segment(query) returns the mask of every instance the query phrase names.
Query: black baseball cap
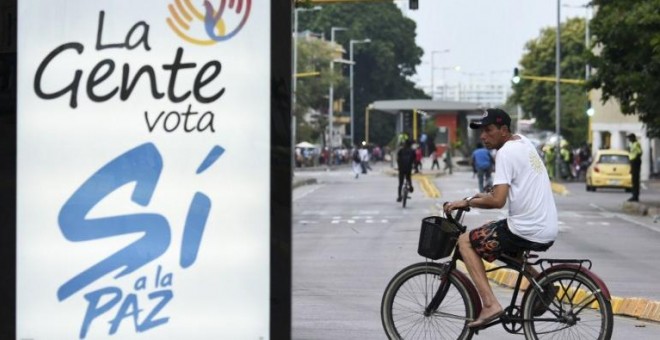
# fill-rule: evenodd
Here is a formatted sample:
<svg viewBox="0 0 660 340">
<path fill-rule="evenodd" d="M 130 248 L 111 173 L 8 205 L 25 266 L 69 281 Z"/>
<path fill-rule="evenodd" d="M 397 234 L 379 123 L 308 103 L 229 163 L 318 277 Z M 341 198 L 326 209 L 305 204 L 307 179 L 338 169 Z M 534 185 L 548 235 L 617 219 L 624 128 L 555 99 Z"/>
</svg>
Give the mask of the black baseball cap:
<svg viewBox="0 0 660 340">
<path fill-rule="evenodd" d="M 496 108 L 491 108 L 484 110 L 481 120 L 476 120 L 472 121 L 469 125 L 471 129 L 479 129 L 490 124 L 503 125 L 510 127 L 511 119 L 510 117 L 504 110 Z"/>
</svg>

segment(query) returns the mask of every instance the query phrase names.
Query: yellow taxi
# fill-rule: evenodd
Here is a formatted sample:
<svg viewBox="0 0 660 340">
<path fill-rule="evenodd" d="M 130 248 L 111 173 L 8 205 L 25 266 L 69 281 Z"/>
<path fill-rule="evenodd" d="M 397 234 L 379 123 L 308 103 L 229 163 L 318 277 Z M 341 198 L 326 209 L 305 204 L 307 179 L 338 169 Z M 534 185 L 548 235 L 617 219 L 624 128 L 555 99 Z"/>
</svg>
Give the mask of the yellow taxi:
<svg viewBox="0 0 660 340">
<path fill-rule="evenodd" d="M 609 149 L 605 150 L 599 150 L 593 160 L 586 173 L 586 191 L 594 191 L 598 188 L 622 188 L 629 192 L 632 188 L 632 177 L 630 173 L 630 164 L 628 152 L 623 150 L 616 150 Z"/>
</svg>

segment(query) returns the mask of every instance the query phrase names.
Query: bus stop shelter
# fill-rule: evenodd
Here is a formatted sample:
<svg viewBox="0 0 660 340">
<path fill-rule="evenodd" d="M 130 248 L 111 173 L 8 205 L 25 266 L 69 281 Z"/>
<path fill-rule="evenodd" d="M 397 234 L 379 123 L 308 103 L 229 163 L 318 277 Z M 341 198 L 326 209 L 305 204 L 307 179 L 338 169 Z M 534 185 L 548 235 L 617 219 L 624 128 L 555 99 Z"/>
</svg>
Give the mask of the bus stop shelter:
<svg viewBox="0 0 660 340">
<path fill-rule="evenodd" d="M 432 119 L 438 129 L 433 142 L 436 146 L 436 150 L 441 154 L 453 143 L 460 138 L 470 145 L 479 137 L 472 131 L 468 127 L 471 120 L 480 118 L 485 107 L 476 103 L 449 101 L 443 101 L 423 99 L 400 99 L 398 100 L 387 100 L 375 101 L 369 105 L 365 119 L 366 124 L 365 135 L 367 141 L 369 140 L 368 119 L 368 112 L 373 110 L 391 114 L 397 115 L 396 126 L 395 130 L 398 135 L 405 132 L 414 140 L 418 140 L 421 136 L 425 120 Z"/>
</svg>

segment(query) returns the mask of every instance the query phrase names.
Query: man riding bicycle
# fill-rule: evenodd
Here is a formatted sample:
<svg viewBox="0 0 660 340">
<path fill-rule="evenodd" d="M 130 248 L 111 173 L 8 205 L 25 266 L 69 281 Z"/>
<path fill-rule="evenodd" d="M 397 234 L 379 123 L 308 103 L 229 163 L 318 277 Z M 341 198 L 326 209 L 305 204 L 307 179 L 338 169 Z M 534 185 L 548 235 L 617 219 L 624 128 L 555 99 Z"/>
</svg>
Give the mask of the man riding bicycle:
<svg viewBox="0 0 660 340">
<path fill-rule="evenodd" d="M 409 187 L 409 191 L 412 192 L 413 190 L 411 179 L 411 173 L 415 160 L 415 154 L 411 147 L 412 144 L 410 140 L 406 139 L 404 142 L 403 146 L 397 153 L 398 177 L 398 187 L 397 196 L 398 194 L 397 203 L 402 201 L 401 191 L 404 180 L 404 176 L 407 181 Z"/>
<path fill-rule="evenodd" d="M 510 133 L 510 116 L 502 109 L 487 109 L 480 120 L 471 122 L 469 128 L 481 130 L 480 139 L 486 148 L 498 150 L 492 191 L 488 193 L 479 193 L 474 196 L 445 204 L 444 210 L 448 213 L 456 209 L 471 207 L 486 209 L 498 209 L 509 203 L 508 218 L 498 221 L 492 221 L 459 237 L 458 243 L 461 256 L 482 300 L 483 309 L 476 320 L 468 324 L 469 327 L 479 327 L 485 325 L 501 316 L 503 309 L 495 297 L 487 279 L 484 265 L 481 259 L 491 262 L 503 255 L 511 255 L 515 256 L 526 249 L 545 250 L 551 246 L 558 234 L 557 219 L 557 212 L 548 175 L 544 165 L 533 144 L 524 136 Z"/>
</svg>

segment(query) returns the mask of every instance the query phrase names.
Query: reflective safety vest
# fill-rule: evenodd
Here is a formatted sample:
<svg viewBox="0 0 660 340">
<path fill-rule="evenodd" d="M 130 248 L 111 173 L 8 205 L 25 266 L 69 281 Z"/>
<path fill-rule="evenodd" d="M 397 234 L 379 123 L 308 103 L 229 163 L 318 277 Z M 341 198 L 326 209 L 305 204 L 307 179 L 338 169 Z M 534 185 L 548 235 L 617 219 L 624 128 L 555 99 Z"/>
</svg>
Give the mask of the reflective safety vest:
<svg viewBox="0 0 660 340">
<path fill-rule="evenodd" d="M 565 148 L 561 148 L 560 153 L 560 155 L 563 161 L 565 162 L 569 162 L 570 160 L 570 152 L 569 150 Z"/>
<path fill-rule="evenodd" d="M 629 148 L 629 157 L 631 161 L 641 159 L 642 151 L 641 145 L 638 140 L 630 143 Z"/>
</svg>

